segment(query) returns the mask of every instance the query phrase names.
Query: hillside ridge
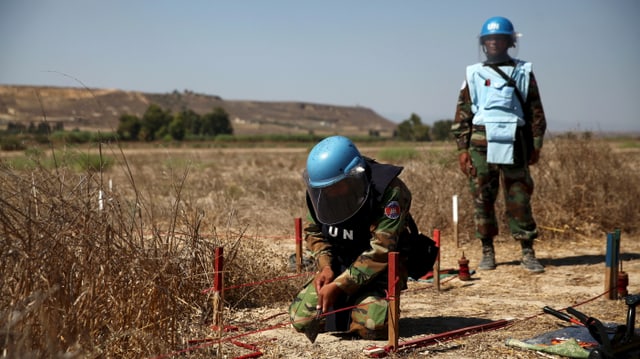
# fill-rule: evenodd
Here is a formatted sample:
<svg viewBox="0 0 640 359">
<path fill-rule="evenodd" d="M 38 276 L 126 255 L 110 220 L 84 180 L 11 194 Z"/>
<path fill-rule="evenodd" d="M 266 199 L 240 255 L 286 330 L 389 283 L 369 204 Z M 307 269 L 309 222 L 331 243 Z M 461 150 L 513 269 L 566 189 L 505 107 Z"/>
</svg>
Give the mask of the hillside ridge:
<svg viewBox="0 0 640 359">
<path fill-rule="evenodd" d="M 359 106 L 345 106 L 297 101 L 288 102 L 239 100 L 225 100 L 218 96 L 198 93 L 186 90 L 182 92 L 175 91 L 168 93 L 149 93 L 116 89 L 14 85 L 0 85 L 0 127 L 4 127 L 8 123 L 35 123 L 45 120 L 51 122 L 62 122 L 66 130 L 72 129 L 113 131 L 117 128 L 120 116 L 127 114 L 141 117 L 150 104 L 155 104 L 166 110 L 176 113 L 184 109 L 190 109 L 200 114 L 208 113 L 217 107 L 223 108 L 229 115 L 235 134 L 241 135 L 264 134 L 327 134 L 338 133 L 346 135 L 365 135 L 374 132 L 382 136 L 391 136 L 397 124 L 381 116 L 371 109 Z"/>
</svg>

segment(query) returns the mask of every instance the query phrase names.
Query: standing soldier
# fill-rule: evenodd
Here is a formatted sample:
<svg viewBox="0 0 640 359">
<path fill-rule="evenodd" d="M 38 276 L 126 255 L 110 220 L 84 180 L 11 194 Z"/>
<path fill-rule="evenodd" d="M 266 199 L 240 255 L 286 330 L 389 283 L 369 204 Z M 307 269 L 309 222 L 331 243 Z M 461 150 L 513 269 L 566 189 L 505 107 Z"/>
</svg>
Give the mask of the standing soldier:
<svg viewBox="0 0 640 359">
<path fill-rule="evenodd" d="M 534 188 L 534 183 L 530 175 L 529 166 L 538 162 L 546 128 L 546 121 L 535 77 L 532 71 L 532 63 L 510 57 L 509 49 L 515 49 L 518 35 L 510 21 L 503 17 L 491 17 L 483 24 L 479 38 L 480 45 L 487 60 L 467 67 L 465 80 L 459 94 L 452 131 L 457 143 L 459 165 L 462 172 L 468 177 L 474 206 L 475 236 L 482 241 L 482 258 L 478 266 L 479 270 L 496 269 L 495 253 L 493 239 L 499 233 L 494 206 L 500 185 L 503 191 L 509 228 L 512 236 L 521 243 L 522 253 L 521 266 L 534 273 L 544 272 L 544 268 L 535 256 L 533 242 L 538 236 L 537 226 L 532 214 L 530 201 Z"/>
</svg>

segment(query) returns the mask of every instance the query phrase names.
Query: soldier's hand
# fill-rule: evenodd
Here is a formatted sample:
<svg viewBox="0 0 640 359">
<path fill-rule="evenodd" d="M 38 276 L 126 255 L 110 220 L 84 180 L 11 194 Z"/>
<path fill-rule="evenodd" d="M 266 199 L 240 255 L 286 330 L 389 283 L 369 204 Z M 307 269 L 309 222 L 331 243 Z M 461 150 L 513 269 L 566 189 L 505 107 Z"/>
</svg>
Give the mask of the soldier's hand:
<svg viewBox="0 0 640 359">
<path fill-rule="evenodd" d="M 320 292 L 318 292 L 318 302 L 322 307 L 322 312 L 327 312 L 335 303 L 338 296 L 342 291 L 337 285 L 337 284 L 333 282 L 326 285 L 321 288 Z"/>
<path fill-rule="evenodd" d="M 471 158 L 469 153 L 465 151 L 465 152 L 460 153 L 458 158 L 459 164 L 461 170 L 466 176 L 475 175 L 475 170 L 472 164 Z"/>
<path fill-rule="evenodd" d="M 539 161 L 540 155 L 540 149 L 534 149 L 531 154 L 528 164 L 530 165 L 534 165 Z"/>
<path fill-rule="evenodd" d="M 334 277 L 334 274 L 330 266 L 325 266 L 317 273 L 314 279 L 314 285 L 317 293 L 319 294 L 323 286 L 324 286 L 333 281 Z"/>
</svg>

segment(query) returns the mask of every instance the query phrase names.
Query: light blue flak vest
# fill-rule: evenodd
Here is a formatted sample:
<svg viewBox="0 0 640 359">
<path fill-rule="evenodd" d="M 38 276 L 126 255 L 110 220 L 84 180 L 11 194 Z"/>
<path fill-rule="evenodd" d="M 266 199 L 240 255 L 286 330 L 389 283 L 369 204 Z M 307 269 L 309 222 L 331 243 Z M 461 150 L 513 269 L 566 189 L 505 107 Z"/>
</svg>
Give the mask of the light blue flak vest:
<svg viewBox="0 0 640 359">
<path fill-rule="evenodd" d="M 478 63 L 467 67 L 466 79 L 472 102 L 473 124 L 485 126 L 488 145 L 487 150 L 487 162 L 498 164 L 514 164 L 513 151 L 517 128 L 525 124 L 523 106 L 520 102 L 513 86 L 507 86 L 507 81 L 498 73 L 488 66 Z M 507 75 L 511 77 L 520 91 L 524 100 L 526 101 L 532 67 L 531 63 L 515 59 L 516 66 L 500 66 L 501 70 Z"/>
</svg>

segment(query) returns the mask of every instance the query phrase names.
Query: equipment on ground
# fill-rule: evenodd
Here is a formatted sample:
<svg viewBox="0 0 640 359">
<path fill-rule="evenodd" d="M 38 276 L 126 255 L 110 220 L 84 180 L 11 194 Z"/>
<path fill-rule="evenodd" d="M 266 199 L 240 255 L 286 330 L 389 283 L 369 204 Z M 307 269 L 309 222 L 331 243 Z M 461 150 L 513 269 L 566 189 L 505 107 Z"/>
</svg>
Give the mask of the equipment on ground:
<svg viewBox="0 0 640 359">
<path fill-rule="evenodd" d="M 573 323 L 578 323 L 585 326 L 588 330 L 590 335 L 597 341 L 599 345 L 591 350 L 588 359 L 625 359 L 640 358 L 640 335 L 636 334 L 635 329 L 636 306 L 640 303 L 640 295 L 629 295 L 624 298 L 626 304 L 628 308 L 626 321 L 626 325 L 619 325 L 612 327 L 604 324 L 598 319 L 588 316 L 572 307 L 568 307 L 566 310 L 570 315 L 565 314 L 548 307 L 543 308 L 544 312 Z"/>
</svg>

